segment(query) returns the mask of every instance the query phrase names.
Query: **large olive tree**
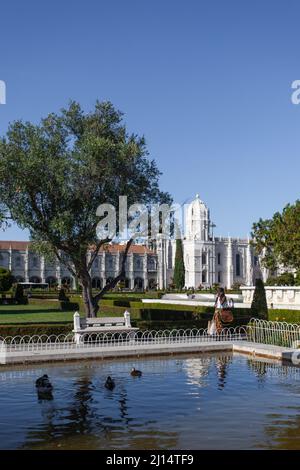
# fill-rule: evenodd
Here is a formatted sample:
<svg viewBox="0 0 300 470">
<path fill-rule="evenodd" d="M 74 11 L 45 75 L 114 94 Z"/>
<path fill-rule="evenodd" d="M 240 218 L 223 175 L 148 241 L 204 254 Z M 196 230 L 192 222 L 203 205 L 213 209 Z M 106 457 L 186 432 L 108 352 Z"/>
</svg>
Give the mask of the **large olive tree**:
<svg viewBox="0 0 300 470">
<path fill-rule="evenodd" d="M 118 275 L 100 291 L 93 295 L 90 269 L 101 247 L 112 240 L 107 235 L 99 239 L 96 234 L 96 228 L 99 221 L 96 212 L 99 205 L 107 203 L 115 207 L 118 222 L 119 195 L 127 195 L 129 205 L 139 202 L 147 206 L 154 203 L 171 203 L 170 195 L 159 190 L 158 180 L 160 173 L 154 161 L 149 158 L 144 138 L 128 133 L 122 119 L 122 114 L 109 102 L 97 102 L 92 112 L 85 113 L 78 103 L 72 101 L 68 107 L 57 114 L 50 114 L 37 125 L 29 122 L 16 121 L 10 125 L 7 134 L 0 142 L 0 187 L 1 199 L 8 209 L 13 220 L 21 227 L 29 230 L 34 246 L 42 253 L 56 256 L 82 284 L 84 304 L 87 316 L 97 316 L 99 302 L 105 292 L 114 287 L 125 274 L 126 257 L 133 239 L 128 239 Z M 117 236 L 121 228 L 117 225 Z M 86 255 L 91 251 L 91 256 Z"/>
</svg>

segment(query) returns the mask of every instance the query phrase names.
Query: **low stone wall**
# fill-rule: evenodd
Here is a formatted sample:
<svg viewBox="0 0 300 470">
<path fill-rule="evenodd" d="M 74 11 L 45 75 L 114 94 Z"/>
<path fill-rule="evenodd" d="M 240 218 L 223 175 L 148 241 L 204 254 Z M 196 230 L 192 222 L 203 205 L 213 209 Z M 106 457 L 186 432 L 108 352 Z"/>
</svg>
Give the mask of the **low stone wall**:
<svg viewBox="0 0 300 470">
<path fill-rule="evenodd" d="M 265 286 L 266 296 L 268 307 L 272 307 L 276 309 L 283 309 L 300 310 L 300 286 Z M 249 287 L 241 287 L 242 294 L 244 303 L 248 307 L 252 303 L 255 287 L 253 286 Z"/>
</svg>

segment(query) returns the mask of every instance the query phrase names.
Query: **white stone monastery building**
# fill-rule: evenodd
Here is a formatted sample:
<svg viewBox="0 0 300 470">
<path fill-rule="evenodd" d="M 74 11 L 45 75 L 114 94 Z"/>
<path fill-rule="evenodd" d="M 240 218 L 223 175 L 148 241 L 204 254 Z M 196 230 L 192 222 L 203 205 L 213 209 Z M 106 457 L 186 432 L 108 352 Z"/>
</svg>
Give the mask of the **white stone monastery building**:
<svg viewBox="0 0 300 470">
<path fill-rule="evenodd" d="M 185 269 L 185 283 L 187 288 L 209 287 L 215 284 L 228 288 L 236 283 L 252 286 L 256 278 L 261 277 L 266 280 L 268 273 L 259 267 L 259 259 L 254 254 L 249 239 L 242 239 L 226 237 L 215 237 L 212 232 L 213 225 L 210 218 L 210 211 L 198 195 L 187 207 L 185 225 L 185 235 L 182 242 L 183 246 Z M 171 284 L 174 270 L 176 241 L 159 238 L 146 245 L 136 244 L 131 246 L 126 263 L 125 287 L 129 289 L 140 288 L 166 288 Z M 75 288 L 75 280 L 71 273 L 62 265 L 58 261 L 51 263 L 30 250 L 30 242 L 12 241 L 0 241 L 0 266 L 9 268 L 18 282 L 40 282 L 52 285 L 68 284 L 71 288 Z M 105 285 L 108 280 L 118 274 L 125 246 L 121 244 L 111 244 L 101 250 L 92 267 L 91 272 L 94 287 L 99 288 Z"/>
</svg>

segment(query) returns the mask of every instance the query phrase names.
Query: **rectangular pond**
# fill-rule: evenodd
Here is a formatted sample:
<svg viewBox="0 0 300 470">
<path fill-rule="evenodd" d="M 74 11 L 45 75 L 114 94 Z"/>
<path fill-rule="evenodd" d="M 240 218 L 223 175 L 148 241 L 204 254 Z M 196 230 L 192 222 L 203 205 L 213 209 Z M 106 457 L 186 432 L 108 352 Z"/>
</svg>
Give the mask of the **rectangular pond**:
<svg viewBox="0 0 300 470">
<path fill-rule="evenodd" d="M 167 356 L 154 358 L 76 362 L 0 368 L 0 449 L 300 449 L 300 368 L 274 361 L 256 359 L 236 354 L 217 353 L 213 354 Z M 35 387 L 35 380 L 44 373 L 48 374 L 54 387 L 53 400 L 39 400 Z M 108 375 L 114 378 L 116 385 L 112 392 L 103 387 Z M 131 377 L 130 370 L 134 366 L 142 371 L 142 377 Z"/>
</svg>

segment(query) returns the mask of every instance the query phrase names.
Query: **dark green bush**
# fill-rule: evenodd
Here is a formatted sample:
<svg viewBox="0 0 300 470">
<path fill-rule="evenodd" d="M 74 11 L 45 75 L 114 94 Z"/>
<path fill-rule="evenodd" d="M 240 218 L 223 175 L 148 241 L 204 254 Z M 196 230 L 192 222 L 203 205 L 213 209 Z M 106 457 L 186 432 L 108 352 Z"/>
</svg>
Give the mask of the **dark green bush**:
<svg viewBox="0 0 300 470">
<path fill-rule="evenodd" d="M 73 328 L 73 323 L 67 323 L 63 324 L 32 324 L 28 325 L 24 324 L 24 325 L 20 324 L 16 325 L 0 325 L 0 337 L 12 336 L 16 336 L 21 335 L 19 336 L 29 335 L 29 336 L 46 334 L 47 335 L 54 335 L 67 334 L 71 332 Z"/>
<path fill-rule="evenodd" d="M 61 301 L 60 304 L 60 309 L 63 311 L 79 311 L 79 304 L 74 302 L 65 301 Z"/>
<path fill-rule="evenodd" d="M 251 306 L 252 317 L 264 318 L 268 318 L 268 310 L 265 291 L 264 285 L 262 280 L 260 279 L 256 279 L 254 295 L 253 296 L 253 300 Z"/>
<path fill-rule="evenodd" d="M 67 297 L 65 289 L 62 287 L 59 292 L 58 296 L 58 300 L 62 302 L 68 302 L 70 300 L 69 297 Z"/>
<path fill-rule="evenodd" d="M 3 267 L 0 267 L 0 291 L 7 291 L 11 288 L 13 284 L 14 278 L 9 270 Z"/>
</svg>

